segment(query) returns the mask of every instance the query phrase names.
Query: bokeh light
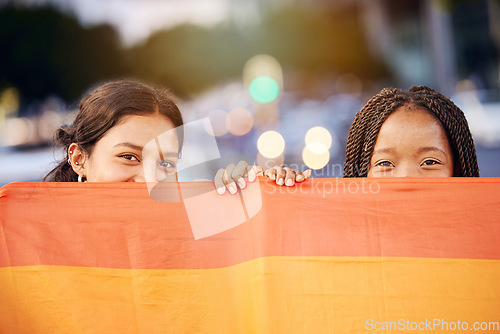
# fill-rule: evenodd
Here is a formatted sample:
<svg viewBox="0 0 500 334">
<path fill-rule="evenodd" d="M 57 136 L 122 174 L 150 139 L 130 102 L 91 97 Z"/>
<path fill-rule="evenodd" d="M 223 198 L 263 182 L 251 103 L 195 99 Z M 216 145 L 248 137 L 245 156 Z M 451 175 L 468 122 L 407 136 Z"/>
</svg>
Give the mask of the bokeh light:
<svg viewBox="0 0 500 334">
<path fill-rule="evenodd" d="M 6 146 L 16 146 L 25 145 L 30 143 L 35 132 L 34 130 L 34 126 L 31 121 L 27 118 L 14 118 L 6 120 L 4 138 Z"/>
<path fill-rule="evenodd" d="M 312 153 L 320 155 L 329 150 L 332 144 L 332 137 L 329 131 L 323 127 L 317 126 L 308 130 L 306 134 L 305 139 L 306 146 Z"/>
<path fill-rule="evenodd" d="M 278 84 L 275 79 L 268 76 L 261 76 L 256 78 L 250 83 L 249 90 L 251 96 L 256 102 L 264 104 L 269 103 L 273 101 L 278 97 L 280 89 Z"/>
<path fill-rule="evenodd" d="M 235 108 L 228 113 L 226 119 L 226 126 L 228 131 L 232 134 L 237 136 L 241 136 L 246 134 L 252 129 L 254 122 L 253 116 L 250 111 L 244 108 Z"/>
<path fill-rule="evenodd" d="M 2 139 L 1 137 L 5 136 L 6 128 L 6 120 L 9 115 L 17 113 L 19 108 L 19 93 L 16 88 L 11 87 L 6 89 L 0 93 L 0 140 Z"/>
<path fill-rule="evenodd" d="M 268 131 L 261 134 L 257 142 L 257 146 L 259 151 L 264 157 L 268 158 L 273 159 L 283 154 L 285 147 L 285 143 L 284 139 L 281 134 L 275 131 Z"/>
<path fill-rule="evenodd" d="M 20 102 L 19 99 L 19 93 L 16 89 L 11 87 L 4 90 L 0 95 L 0 104 L 6 115 L 12 114 L 18 111 Z"/>
<path fill-rule="evenodd" d="M 276 100 L 283 86 L 283 73 L 280 63 L 272 56 L 260 54 L 253 57 L 248 60 L 243 70 L 243 78 L 245 86 L 248 90 L 252 99 L 261 104 L 266 104 Z"/>
<path fill-rule="evenodd" d="M 54 111 L 50 110 L 46 110 L 40 117 L 38 123 L 38 132 L 41 140 L 45 142 L 50 142 L 53 138 L 54 134 L 57 129 L 62 123 L 62 118 L 60 114 Z"/>
<path fill-rule="evenodd" d="M 321 169 L 327 165 L 330 159 L 330 152 L 327 150 L 322 153 L 318 154 L 313 152 L 306 146 L 303 151 L 302 154 L 302 158 L 304 162 L 309 168 L 314 169 L 316 170 Z"/>
<path fill-rule="evenodd" d="M 247 87 L 251 81 L 257 77 L 264 76 L 268 76 L 274 78 L 281 88 L 283 81 L 283 76 L 281 66 L 278 60 L 270 55 L 261 54 L 251 57 L 247 62 L 243 70 L 243 78 Z"/>
<path fill-rule="evenodd" d="M 207 117 L 209 117 L 211 125 L 212 128 L 206 126 L 205 128 L 208 134 L 212 135 L 213 136 L 222 136 L 227 133 L 226 122 L 227 112 L 223 110 L 219 109 L 215 109 L 208 112 Z"/>
</svg>

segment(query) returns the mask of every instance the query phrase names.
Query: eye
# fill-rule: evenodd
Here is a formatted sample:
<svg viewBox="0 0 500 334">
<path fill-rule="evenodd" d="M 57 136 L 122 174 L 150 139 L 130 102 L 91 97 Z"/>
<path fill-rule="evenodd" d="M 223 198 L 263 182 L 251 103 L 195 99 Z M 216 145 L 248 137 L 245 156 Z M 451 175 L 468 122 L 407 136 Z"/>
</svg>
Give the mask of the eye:
<svg viewBox="0 0 500 334">
<path fill-rule="evenodd" d="M 130 161 L 136 161 L 140 162 L 140 161 L 135 155 L 129 154 L 123 154 L 125 155 L 121 155 L 120 157 Z"/>
<path fill-rule="evenodd" d="M 375 164 L 375 166 L 388 167 L 394 167 L 394 165 L 389 161 L 380 161 Z"/>
<path fill-rule="evenodd" d="M 438 164 L 440 164 L 440 162 L 436 160 L 430 159 L 426 159 L 428 160 L 423 161 L 422 165 L 426 166 L 430 166 Z"/>
<path fill-rule="evenodd" d="M 176 166 L 174 162 L 172 161 L 166 160 L 162 160 L 157 163 L 158 166 L 165 169 L 170 168 L 175 168 Z"/>
</svg>

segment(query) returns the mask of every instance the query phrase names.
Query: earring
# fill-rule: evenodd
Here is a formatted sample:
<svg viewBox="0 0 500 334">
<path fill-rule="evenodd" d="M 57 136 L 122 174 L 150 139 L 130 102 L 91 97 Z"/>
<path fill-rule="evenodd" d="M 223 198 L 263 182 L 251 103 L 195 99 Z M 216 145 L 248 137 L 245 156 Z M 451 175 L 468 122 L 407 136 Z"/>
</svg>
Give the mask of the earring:
<svg viewBox="0 0 500 334">
<path fill-rule="evenodd" d="M 75 163 L 75 165 L 78 165 L 79 164 L 77 160 Z"/>
<path fill-rule="evenodd" d="M 71 162 L 69 156 L 67 161 L 70 166 L 71 164 Z"/>
<path fill-rule="evenodd" d="M 78 182 L 86 182 L 87 181 L 86 178 L 85 178 L 81 175 L 79 175 L 78 178 Z"/>
<path fill-rule="evenodd" d="M 70 154 L 74 153 L 72 152 L 74 151 L 69 151 Z"/>
</svg>

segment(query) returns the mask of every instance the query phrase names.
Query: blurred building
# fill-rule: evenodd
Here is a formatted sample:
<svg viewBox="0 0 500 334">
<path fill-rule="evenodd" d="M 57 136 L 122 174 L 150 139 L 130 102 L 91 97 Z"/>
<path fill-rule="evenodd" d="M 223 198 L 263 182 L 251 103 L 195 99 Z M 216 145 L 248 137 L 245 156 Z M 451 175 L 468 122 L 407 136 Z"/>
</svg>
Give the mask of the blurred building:
<svg viewBox="0 0 500 334">
<path fill-rule="evenodd" d="M 429 85 L 450 97 L 465 112 L 477 146 L 482 176 L 498 176 L 498 162 L 500 158 L 500 57 L 500 2 L 496 0 L 307 0 L 227 0 L 227 29 L 241 30 L 245 33 L 232 34 L 222 29 L 194 29 L 187 27 L 173 31 L 159 31 L 154 43 L 141 54 L 132 48 L 122 49 L 117 44 L 114 56 L 96 60 L 105 76 L 111 76 L 105 59 L 138 59 L 130 55 L 155 55 L 143 63 L 154 69 L 146 73 L 145 80 L 169 79 L 165 86 L 182 83 L 179 87 L 191 87 L 204 79 L 212 85 L 210 89 L 189 99 L 182 108 L 187 121 L 209 116 L 214 126 L 220 126 L 218 140 L 223 155 L 231 162 L 241 159 L 259 162 L 257 141 L 265 131 L 277 131 L 287 145 L 273 163 L 286 163 L 301 166 L 304 162 L 304 139 L 311 129 L 321 127 L 329 131 L 327 166 L 342 166 L 347 134 L 354 115 L 372 95 L 387 86 L 406 88 L 412 85 Z M 19 86 L 10 90 L 0 89 L 0 185 L 14 180 L 35 180 L 40 178 L 54 159 L 54 151 L 46 148 L 56 127 L 71 118 L 62 90 L 54 93 L 63 99 L 49 97 L 27 104 L 20 97 L 28 94 Z M 239 73 L 239 67 L 245 58 L 266 52 L 277 59 L 284 71 L 277 80 L 280 95 L 272 103 L 251 100 L 248 84 L 237 77 L 230 78 L 222 73 Z M 30 51 L 36 70 L 45 73 L 54 53 L 52 44 L 45 44 L 48 52 L 40 54 Z M 55 75 L 44 77 L 72 78 L 69 82 L 82 84 L 82 79 L 73 80 L 73 71 L 58 71 L 62 68 L 81 69 L 74 65 L 53 68 Z M 118 41 L 112 30 L 102 26 L 103 30 L 88 29 L 105 37 L 100 45 L 110 45 L 109 41 Z M 318 176 L 341 176 L 342 168 L 322 173 L 318 167 Z M 190 41 L 178 45 L 174 53 L 168 44 L 178 40 Z M 53 14 L 57 22 L 66 22 L 64 15 Z M 34 168 L 26 162 L 38 161 L 39 168 Z M 212 44 L 218 46 L 215 53 L 208 52 Z M 76 31 L 85 35 L 86 29 L 76 27 Z M 52 33 L 57 37 L 62 29 L 55 29 Z M 204 49 L 204 57 L 193 51 Z M 369 73 L 376 65 L 383 69 Z M 66 50 L 67 43 L 58 43 Z M 82 73 L 98 73 L 94 70 Z"/>
<path fill-rule="evenodd" d="M 499 7 L 495 1 L 454 1 L 420 0 L 401 1 L 387 0 L 361 0 L 364 21 L 370 47 L 376 53 L 384 58 L 399 80 L 404 84 L 424 83 L 432 86 L 449 96 L 454 92 L 458 81 L 471 78 L 476 81 L 477 87 L 498 90 L 499 86 L 498 50 L 499 40 L 493 37 L 499 35 L 498 19 Z"/>
<path fill-rule="evenodd" d="M 373 55 L 382 58 L 398 82 L 401 86 L 409 86 L 413 84 L 425 84 L 433 87 L 450 97 L 455 91 L 458 80 L 472 79 L 479 89 L 490 89 L 498 92 L 499 86 L 500 8 L 500 2 L 493 0 L 464 1 L 440 0 L 311 0 L 277 1 L 231 0 L 229 13 L 234 22 L 242 22 L 257 21 L 265 12 L 281 6 L 291 6 L 296 5 L 322 7 L 333 12 L 348 7 L 356 10 L 361 24 L 364 28 L 367 43 Z"/>
</svg>

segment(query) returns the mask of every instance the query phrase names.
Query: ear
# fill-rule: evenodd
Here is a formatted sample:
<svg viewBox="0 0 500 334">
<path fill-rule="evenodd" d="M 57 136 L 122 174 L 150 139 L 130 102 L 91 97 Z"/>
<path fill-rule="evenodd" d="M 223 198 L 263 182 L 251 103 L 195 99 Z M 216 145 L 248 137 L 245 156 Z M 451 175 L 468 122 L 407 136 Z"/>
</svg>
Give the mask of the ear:
<svg viewBox="0 0 500 334">
<path fill-rule="evenodd" d="M 86 159 L 86 155 L 85 154 L 81 149 L 78 144 L 74 143 L 72 143 L 68 148 L 68 159 L 74 172 L 79 175 L 82 175 L 82 177 L 86 177 L 86 172 L 84 167 L 84 163 Z"/>
</svg>

